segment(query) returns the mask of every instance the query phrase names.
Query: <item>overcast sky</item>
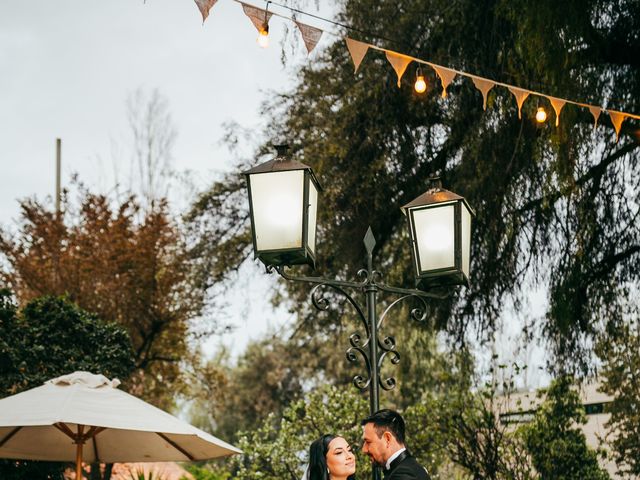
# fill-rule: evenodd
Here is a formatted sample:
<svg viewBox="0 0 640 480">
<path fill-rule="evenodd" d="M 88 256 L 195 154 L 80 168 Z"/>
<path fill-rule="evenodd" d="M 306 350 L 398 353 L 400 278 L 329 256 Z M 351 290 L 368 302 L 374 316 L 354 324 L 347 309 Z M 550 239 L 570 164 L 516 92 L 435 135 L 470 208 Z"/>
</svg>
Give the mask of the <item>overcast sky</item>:
<svg viewBox="0 0 640 480">
<path fill-rule="evenodd" d="M 174 149 L 174 168 L 179 171 L 190 170 L 203 189 L 218 172 L 230 169 L 230 155 L 220 143 L 223 123 L 234 121 L 245 127 L 256 127 L 261 123 L 260 104 L 273 91 L 283 91 L 295 84 L 295 62 L 308 61 L 299 38 L 291 34 L 288 41 L 300 43 L 287 68 L 282 66 L 280 44 L 287 22 L 274 16 L 270 22 L 271 46 L 263 50 L 256 45 L 257 31 L 234 0 L 218 0 L 203 26 L 201 15 L 193 0 L 53 0 L 1 0 L 0 10 L 0 225 L 11 228 L 18 216 L 18 200 L 33 196 L 51 203 L 55 190 L 55 139 L 62 138 L 62 183 L 67 185 L 74 172 L 95 191 L 108 192 L 114 184 L 112 143 L 125 145 L 128 133 L 125 100 L 138 87 L 148 92 L 156 88 L 165 96 L 178 134 Z M 254 338 L 270 326 L 275 328 L 291 320 L 283 311 L 271 313 L 265 299 L 270 284 L 256 268 L 240 282 L 245 291 L 251 291 L 249 303 L 243 293 L 230 298 L 229 318 L 240 328 L 237 334 L 225 340 L 241 351 L 250 333 Z M 326 14 L 329 2 L 323 2 L 321 13 Z M 265 2 L 254 0 L 253 5 L 264 7 Z"/>
</svg>

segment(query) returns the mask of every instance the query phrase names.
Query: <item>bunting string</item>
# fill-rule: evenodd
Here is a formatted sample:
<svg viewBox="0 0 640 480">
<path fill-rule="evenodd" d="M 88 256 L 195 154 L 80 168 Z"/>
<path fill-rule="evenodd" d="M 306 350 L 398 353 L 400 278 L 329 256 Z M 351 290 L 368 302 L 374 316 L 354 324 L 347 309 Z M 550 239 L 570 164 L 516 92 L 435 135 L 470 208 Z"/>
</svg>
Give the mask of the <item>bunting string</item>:
<svg viewBox="0 0 640 480">
<path fill-rule="evenodd" d="M 401 87 L 401 80 L 409 65 L 413 62 L 431 67 L 440 80 L 443 98 L 447 98 L 447 89 L 457 76 L 470 78 L 483 97 L 483 109 L 486 110 L 488 94 L 496 86 L 504 87 L 512 93 L 516 101 L 518 112 L 518 118 L 522 118 L 522 108 L 525 101 L 531 96 L 546 98 L 550 102 L 555 114 L 555 126 L 559 126 L 560 116 L 565 105 L 569 104 L 588 109 L 593 118 L 595 130 L 602 112 L 606 112 L 609 116 L 618 141 L 623 122 L 627 119 L 640 120 L 640 115 L 609 109 L 594 105 L 552 96 L 542 92 L 522 88 L 518 86 L 498 81 L 441 65 L 400 52 L 381 47 L 299 22 L 295 16 L 296 12 L 349 30 L 367 34 L 367 32 L 284 5 L 270 1 L 266 2 L 287 9 L 294 13 L 293 18 L 247 4 L 243 1 L 237 0 L 258 29 L 257 21 L 267 24 L 272 15 L 291 21 L 297 26 L 308 53 L 316 47 L 323 33 L 344 39 L 354 65 L 354 74 L 357 73 L 367 53 L 371 49 L 383 52 L 397 76 L 397 86 Z M 194 0 L 202 15 L 204 22 L 217 0 Z M 392 40 L 376 36 L 376 38 L 396 43 Z"/>
</svg>

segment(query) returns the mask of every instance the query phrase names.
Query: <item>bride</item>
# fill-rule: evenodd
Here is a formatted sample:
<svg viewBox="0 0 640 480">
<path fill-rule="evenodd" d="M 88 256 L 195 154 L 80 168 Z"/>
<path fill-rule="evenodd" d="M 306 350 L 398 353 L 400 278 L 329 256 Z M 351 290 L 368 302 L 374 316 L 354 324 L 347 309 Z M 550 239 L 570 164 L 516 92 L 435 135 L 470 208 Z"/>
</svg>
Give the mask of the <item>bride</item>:
<svg viewBox="0 0 640 480">
<path fill-rule="evenodd" d="M 310 457 L 309 464 L 302 480 L 355 480 L 355 457 L 349 444 L 344 438 L 336 435 L 326 434 L 314 441 L 310 446 Z"/>
</svg>

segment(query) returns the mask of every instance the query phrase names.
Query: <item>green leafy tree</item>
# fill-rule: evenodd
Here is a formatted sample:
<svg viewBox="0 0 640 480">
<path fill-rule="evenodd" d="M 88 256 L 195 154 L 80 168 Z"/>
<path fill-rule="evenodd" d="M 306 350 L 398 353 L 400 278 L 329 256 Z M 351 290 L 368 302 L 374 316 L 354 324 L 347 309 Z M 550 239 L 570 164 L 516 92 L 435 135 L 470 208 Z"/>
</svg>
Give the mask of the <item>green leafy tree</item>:
<svg viewBox="0 0 640 480">
<path fill-rule="evenodd" d="M 300 67 L 297 87 L 271 100 L 265 138 L 288 138 L 294 158 L 312 166 L 325 186 L 319 216 L 319 273 L 351 278 L 364 259 L 360 240 L 370 224 L 378 240 L 377 255 L 390 283 L 413 284 L 404 221 L 398 208 L 426 190 L 428 176 L 439 173 L 446 187 L 465 196 L 478 212 L 474 228 L 471 287 L 434 307 L 433 324 L 462 342 L 472 321 L 484 335 L 494 330 L 508 296 L 518 306 L 532 282 L 549 286 L 549 308 L 540 325 L 552 346 L 558 365 L 571 365 L 586 373 L 592 367 L 590 341 L 599 331 L 615 327 L 615 314 L 626 292 L 616 287 L 622 282 L 637 282 L 640 269 L 640 225 L 636 220 L 640 162 L 635 120 L 625 121 L 618 144 L 606 114 L 595 131 L 590 112 L 566 105 L 558 126 L 536 124 L 532 116 L 538 104 L 548 107 L 547 99 L 530 97 L 519 120 L 513 94 L 499 86 L 490 91 L 487 110 L 483 112 L 481 95 L 467 79 L 458 78 L 449 88 L 446 100 L 439 97 L 439 83 L 432 71 L 425 72 L 434 91 L 420 98 L 410 88 L 415 66 L 411 65 L 399 90 L 395 74 L 382 53 L 370 50 L 356 76 L 344 42 L 339 39 L 320 53 L 316 61 Z M 587 101 L 624 111 L 639 111 L 640 74 L 638 38 L 640 7 L 635 0 L 538 2 L 534 8 L 524 0 L 446 1 L 347 0 L 339 4 L 338 21 L 355 29 L 346 34 L 431 61 L 561 97 Z M 245 184 L 238 172 L 226 176 L 203 193 L 188 217 L 194 231 L 203 236 L 193 241 L 193 249 L 210 281 L 224 279 L 251 255 Z M 267 158 L 268 144 L 257 147 L 255 158 L 238 158 L 237 172 Z M 287 285 L 287 295 L 296 304 L 306 296 L 307 288 L 291 283 Z M 316 335 L 318 324 L 310 321 L 302 334 Z M 297 307 L 302 318 L 316 315 L 303 307 Z M 331 316 L 325 323 L 336 325 L 339 317 Z"/>
<path fill-rule="evenodd" d="M 580 478 L 586 480 L 606 480 L 610 478 L 607 472 L 598 465 L 597 452 L 587 446 L 585 435 L 577 425 L 586 423 L 584 408 L 577 393 L 572 389 L 573 379 L 569 376 L 562 376 L 553 381 L 546 394 L 546 398 L 536 413 L 534 421 L 522 428 L 522 434 L 534 467 L 542 480 L 568 480 Z"/>
<path fill-rule="evenodd" d="M 610 432 L 609 444 L 621 474 L 640 476 L 640 337 L 637 327 L 638 323 L 636 319 L 621 330 L 620 334 L 604 338 L 599 342 L 597 350 L 603 363 L 600 370 L 601 390 L 614 398 L 608 406 L 608 412 L 612 415 L 606 425 Z"/>
<path fill-rule="evenodd" d="M 351 445 L 359 445 L 361 436 L 360 420 L 365 417 L 368 411 L 366 400 L 352 388 L 326 387 L 315 391 L 309 394 L 307 399 L 300 399 L 285 409 L 281 417 L 271 414 L 256 428 L 241 435 L 238 445 L 245 455 L 234 457 L 230 462 L 233 478 L 245 480 L 299 480 L 302 476 L 305 464 L 308 460 L 308 448 L 312 441 L 326 433 L 333 433 L 343 436 Z M 366 478 L 370 471 L 369 460 L 357 454 L 357 469 L 359 478 Z"/>
<path fill-rule="evenodd" d="M 474 376 L 473 359 L 468 352 L 463 352 L 449 362 L 449 379 L 440 390 L 426 390 L 419 401 L 407 408 L 405 415 L 408 427 L 418 426 L 411 436 L 411 449 L 428 469 L 433 478 L 463 478 L 505 480 L 531 480 L 535 478 L 522 438 L 500 420 L 500 413 L 509 400 L 514 384 L 513 379 L 505 380 L 498 390 L 496 385 L 488 384 L 477 387 L 478 381 Z"/>
<path fill-rule="evenodd" d="M 33 299 L 19 311 L 9 291 L 5 289 L 0 291 L 0 358 L 0 397 L 8 396 L 41 385 L 47 380 L 79 370 L 102 374 L 110 378 L 128 378 L 134 367 L 134 357 L 129 336 L 124 328 L 113 323 L 104 323 L 98 317 L 83 310 L 66 298 L 49 296 Z M 46 462 L 34 462 L 1 460 L 0 465 L 0 479 L 19 480 L 31 478 L 59 479 L 65 465 Z"/>
</svg>

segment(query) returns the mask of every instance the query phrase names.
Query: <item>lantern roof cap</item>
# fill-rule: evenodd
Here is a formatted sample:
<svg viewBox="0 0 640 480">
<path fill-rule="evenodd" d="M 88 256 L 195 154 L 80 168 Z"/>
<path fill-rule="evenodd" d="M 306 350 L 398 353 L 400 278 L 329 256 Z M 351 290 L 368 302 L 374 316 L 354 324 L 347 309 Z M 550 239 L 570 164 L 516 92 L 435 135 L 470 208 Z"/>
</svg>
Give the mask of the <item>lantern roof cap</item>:
<svg viewBox="0 0 640 480">
<path fill-rule="evenodd" d="M 435 177 L 430 177 L 430 186 L 428 190 L 407 204 L 401 207 L 401 209 L 405 214 L 408 209 L 415 207 L 424 206 L 441 203 L 457 201 L 463 201 L 473 216 L 475 214 L 468 204 L 465 198 L 441 187 L 440 177 Z"/>
<path fill-rule="evenodd" d="M 308 170 L 319 190 L 321 190 L 320 184 L 311 167 L 303 163 L 290 159 L 287 153 L 289 147 L 287 144 L 275 145 L 277 153 L 276 158 L 260 164 L 244 172 L 243 175 L 249 175 L 263 173 L 267 173 L 283 171 Z"/>
</svg>

